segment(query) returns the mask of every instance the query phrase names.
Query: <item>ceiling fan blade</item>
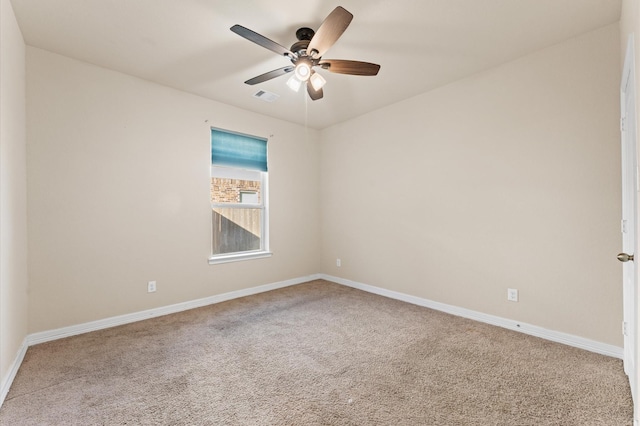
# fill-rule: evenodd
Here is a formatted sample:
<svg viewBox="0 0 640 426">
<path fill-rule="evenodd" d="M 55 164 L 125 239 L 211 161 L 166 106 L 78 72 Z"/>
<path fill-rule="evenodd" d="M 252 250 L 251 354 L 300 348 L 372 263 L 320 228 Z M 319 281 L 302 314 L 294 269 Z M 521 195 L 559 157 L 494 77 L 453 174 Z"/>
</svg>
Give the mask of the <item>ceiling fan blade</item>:
<svg viewBox="0 0 640 426">
<path fill-rule="evenodd" d="M 338 6 L 329 14 L 315 33 L 308 46 L 307 49 L 308 54 L 313 56 L 320 57 L 336 42 L 349 25 L 354 16 L 342 7 Z M 313 51 L 317 52 L 315 56 Z"/>
<path fill-rule="evenodd" d="M 315 90 L 310 81 L 307 81 L 307 91 L 311 99 L 315 101 L 321 99 L 323 96 L 323 89 L 321 88 L 317 90 Z"/>
<path fill-rule="evenodd" d="M 324 60 L 323 58 L 318 65 L 327 70 L 334 73 L 367 76 L 373 76 L 377 75 L 380 68 L 380 65 L 372 63 L 366 62 L 347 60 L 331 59 Z"/>
<path fill-rule="evenodd" d="M 287 66 L 282 68 L 271 71 L 255 77 L 244 82 L 249 85 L 254 85 L 280 76 L 290 72 L 296 68 L 293 66 Z"/>
<path fill-rule="evenodd" d="M 280 55 L 286 56 L 290 58 L 294 57 L 293 53 L 288 49 L 273 41 L 255 32 L 240 25 L 235 25 L 230 28 L 232 32 L 233 32 L 255 43 Z"/>
</svg>

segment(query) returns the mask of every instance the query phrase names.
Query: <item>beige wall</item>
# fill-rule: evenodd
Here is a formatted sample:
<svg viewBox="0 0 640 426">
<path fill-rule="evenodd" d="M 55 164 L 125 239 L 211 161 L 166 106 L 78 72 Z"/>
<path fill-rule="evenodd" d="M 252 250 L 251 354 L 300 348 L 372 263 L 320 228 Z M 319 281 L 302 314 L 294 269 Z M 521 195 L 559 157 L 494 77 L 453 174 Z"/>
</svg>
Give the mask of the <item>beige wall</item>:
<svg viewBox="0 0 640 426">
<path fill-rule="evenodd" d="M 623 65 L 627 47 L 628 39 L 631 34 L 638 33 L 640 29 L 640 17 L 639 0 L 622 0 L 622 6 L 620 24 L 620 50 L 621 66 Z M 636 49 L 635 54 L 637 58 L 640 51 L 639 41 L 636 35 L 635 46 Z M 635 81 L 639 81 L 637 77 Z"/>
<path fill-rule="evenodd" d="M 321 148 L 322 272 L 332 275 L 607 343 L 622 346 L 621 326 L 622 316 L 621 268 L 615 257 L 621 245 L 620 231 L 619 64 L 619 29 L 617 23 L 428 93 L 423 94 L 323 131 Z M 506 301 L 507 287 L 520 290 L 519 303 Z M 336 268 L 336 258 L 342 258 L 342 268 Z"/>
<path fill-rule="evenodd" d="M 30 332 L 37 332 L 321 272 L 621 346 L 622 297 L 620 267 L 614 257 L 619 248 L 620 187 L 618 118 L 619 30 L 615 24 L 425 94 L 305 137 L 300 126 L 268 118 L 33 48 L 27 48 L 28 107 Z M 269 137 L 272 258 L 209 267 L 209 126 Z M 520 303 L 506 302 L 507 287 L 520 289 Z M 146 281 L 157 280 L 158 293 L 146 294 Z M 344 266 L 335 268 L 335 258 L 340 257 Z"/>
<path fill-rule="evenodd" d="M 25 45 L 9 0 L 0 0 L 0 82 L 0 380 L 3 384 L 27 333 L 27 248 L 26 197 L 26 149 L 25 126 Z"/>
<path fill-rule="evenodd" d="M 248 112 L 34 48 L 27 47 L 28 162 L 30 310 L 29 332 L 37 332 L 304 276 L 319 271 L 318 133 L 296 125 Z M 210 204 L 210 126 L 269 138 L 269 191 L 272 258 L 209 266 L 211 217 Z M 149 295 L 145 289 L 148 280 L 157 280 L 157 292 Z"/>
</svg>

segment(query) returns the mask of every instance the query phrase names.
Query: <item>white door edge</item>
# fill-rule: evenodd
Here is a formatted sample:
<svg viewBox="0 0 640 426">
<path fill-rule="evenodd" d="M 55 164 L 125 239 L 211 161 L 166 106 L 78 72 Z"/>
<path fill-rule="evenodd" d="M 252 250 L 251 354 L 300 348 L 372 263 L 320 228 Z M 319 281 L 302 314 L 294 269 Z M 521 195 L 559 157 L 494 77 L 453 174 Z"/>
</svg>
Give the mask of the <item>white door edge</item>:
<svg viewBox="0 0 640 426">
<path fill-rule="evenodd" d="M 633 33 L 628 39 L 620 91 L 621 101 L 621 129 L 622 171 L 623 223 L 627 222 L 623 230 L 623 251 L 640 256 L 637 250 L 638 236 L 638 210 L 637 206 L 638 190 L 638 175 L 636 111 L 635 52 Z M 626 262 L 623 267 L 623 288 L 624 328 L 626 332 L 624 338 L 624 368 L 629 380 L 633 399 L 634 413 L 634 425 L 640 420 L 640 407 L 638 399 L 638 387 L 640 383 L 638 375 L 638 332 L 640 328 L 638 322 L 638 269 L 633 262 Z"/>
</svg>

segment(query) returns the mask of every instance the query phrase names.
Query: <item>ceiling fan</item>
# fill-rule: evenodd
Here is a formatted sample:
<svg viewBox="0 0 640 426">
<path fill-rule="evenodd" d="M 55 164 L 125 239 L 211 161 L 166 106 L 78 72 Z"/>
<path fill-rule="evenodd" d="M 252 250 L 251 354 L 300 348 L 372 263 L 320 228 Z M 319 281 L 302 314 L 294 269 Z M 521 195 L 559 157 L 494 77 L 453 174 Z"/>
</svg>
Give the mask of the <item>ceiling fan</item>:
<svg viewBox="0 0 640 426">
<path fill-rule="evenodd" d="M 317 100 L 323 97 L 324 78 L 312 68 L 319 67 L 334 73 L 367 76 L 376 76 L 381 66 L 373 63 L 349 60 L 333 59 L 323 59 L 322 57 L 325 53 L 339 38 L 349 25 L 354 15 L 338 5 L 325 19 L 317 31 L 304 27 L 297 30 L 296 35 L 297 41 L 289 49 L 255 32 L 240 25 L 235 25 L 230 28 L 233 32 L 263 47 L 288 58 L 293 64 L 259 75 L 244 82 L 252 86 L 294 71 L 287 83 L 288 86 L 297 91 L 303 83 L 306 83 L 307 91 L 312 100 Z"/>
</svg>

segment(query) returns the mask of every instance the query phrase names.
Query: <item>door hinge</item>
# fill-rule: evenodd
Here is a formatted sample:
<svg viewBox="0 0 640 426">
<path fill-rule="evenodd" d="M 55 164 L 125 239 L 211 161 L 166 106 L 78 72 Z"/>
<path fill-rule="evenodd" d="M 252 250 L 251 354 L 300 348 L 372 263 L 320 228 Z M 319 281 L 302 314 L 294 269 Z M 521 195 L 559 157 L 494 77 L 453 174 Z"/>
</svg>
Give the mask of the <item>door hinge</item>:
<svg viewBox="0 0 640 426">
<path fill-rule="evenodd" d="M 627 323 L 628 322 L 624 321 L 622 323 L 622 332 L 623 336 L 628 336 L 628 330 Z"/>
<path fill-rule="evenodd" d="M 627 231 L 627 220 L 623 220 L 625 219 L 621 220 L 621 233 L 626 233 Z"/>
<path fill-rule="evenodd" d="M 621 117 L 620 122 L 620 130 L 621 132 L 625 131 L 625 117 Z"/>
</svg>

